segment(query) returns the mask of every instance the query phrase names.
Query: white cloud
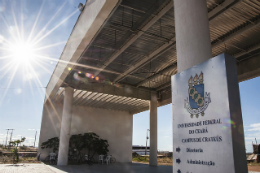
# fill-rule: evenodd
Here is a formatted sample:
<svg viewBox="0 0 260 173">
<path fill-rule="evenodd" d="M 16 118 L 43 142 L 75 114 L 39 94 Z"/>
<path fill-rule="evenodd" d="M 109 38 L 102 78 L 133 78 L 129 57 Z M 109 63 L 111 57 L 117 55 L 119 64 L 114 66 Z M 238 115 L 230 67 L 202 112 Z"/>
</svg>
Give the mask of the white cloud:
<svg viewBox="0 0 260 173">
<path fill-rule="evenodd" d="M 27 141 L 28 140 L 34 140 L 36 138 L 30 137 L 25 137 Z"/>
<path fill-rule="evenodd" d="M 260 131 L 260 123 L 255 123 L 257 124 L 250 124 L 249 128 L 251 128 L 247 130 L 250 131 Z"/>
<path fill-rule="evenodd" d="M 246 150 L 247 148 L 246 152 L 252 152 L 253 148 L 252 150 L 252 142 L 255 143 L 255 138 L 259 144 L 260 140 L 260 123 L 254 123 L 256 124 L 251 124 L 248 126 L 246 126 L 247 130 L 245 132 L 245 136 Z"/>
<path fill-rule="evenodd" d="M 30 130 L 36 130 L 34 129 L 27 129 Z"/>
<path fill-rule="evenodd" d="M 245 134 L 245 140 L 255 140 L 255 138 L 260 140 L 260 132 L 248 132 L 246 133 Z"/>
</svg>

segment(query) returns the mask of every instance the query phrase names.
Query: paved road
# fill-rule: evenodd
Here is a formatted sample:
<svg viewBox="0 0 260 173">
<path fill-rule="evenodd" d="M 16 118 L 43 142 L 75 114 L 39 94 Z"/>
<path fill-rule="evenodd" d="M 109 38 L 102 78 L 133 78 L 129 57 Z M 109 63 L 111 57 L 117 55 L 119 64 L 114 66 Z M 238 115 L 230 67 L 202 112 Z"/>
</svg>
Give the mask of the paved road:
<svg viewBox="0 0 260 173">
<path fill-rule="evenodd" d="M 57 166 L 50 166 L 42 164 L 30 164 L 8 165 L 0 164 L 0 173 L 104 173 L 156 173 L 172 173 L 172 167 L 170 166 L 165 166 L 151 167 L 147 165 L 143 164 L 113 164 L 109 165 L 103 164 L 104 165 L 99 164 L 89 165 L 79 165 Z"/>
<path fill-rule="evenodd" d="M 43 164 L 19 164 L 15 165 L 9 164 L 0 164 L 0 173 L 57 173 L 53 171 L 50 168 Z"/>
<path fill-rule="evenodd" d="M 167 173 L 172 173 L 172 167 L 170 166 L 166 166 L 150 167 L 146 165 L 142 164 L 127 164 L 99 165 L 95 164 L 91 166 L 87 165 L 80 165 L 58 166 L 49 166 L 42 164 L 22 164 L 14 165 L 0 164 L 0 173 L 89 173 L 87 172 L 94 173 L 103 173 L 101 172 L 110 173 L 162 173 L 160 172 Z M 248 173 L 260 173 L 260 172 L 251 172 L 251 171 Z"/>
</svg>

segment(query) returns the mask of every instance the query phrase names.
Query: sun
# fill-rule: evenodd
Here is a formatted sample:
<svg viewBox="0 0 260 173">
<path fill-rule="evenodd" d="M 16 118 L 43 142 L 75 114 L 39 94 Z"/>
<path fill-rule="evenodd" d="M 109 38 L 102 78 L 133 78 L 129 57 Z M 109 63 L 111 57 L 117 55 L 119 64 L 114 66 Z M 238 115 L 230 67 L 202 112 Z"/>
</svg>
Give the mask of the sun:
<svg viewBox="0 0 260 173">
<path fill-rule="evenodd" d="M 26 42 L 18 42 L 20 43 L 10 44 L 8 51 L 9 50 L 11 56 L 10 57 L 16 62 L 20 64 L 26 65 L 30 64 L 33 59 L 34 59 L 35 55 L 34 56 L 35 50 L 32 45 Z"/>
</svg>

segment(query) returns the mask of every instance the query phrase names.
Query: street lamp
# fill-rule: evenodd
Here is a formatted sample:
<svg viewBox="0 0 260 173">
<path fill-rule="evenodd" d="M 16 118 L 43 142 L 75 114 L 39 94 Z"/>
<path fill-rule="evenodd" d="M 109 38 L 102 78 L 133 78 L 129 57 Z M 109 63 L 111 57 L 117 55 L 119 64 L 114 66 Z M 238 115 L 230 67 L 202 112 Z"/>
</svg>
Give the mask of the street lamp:
<svg viewBox="0 0 260 173">
<path fill-rule="evenodd" d="M 148 128 L 147 130 L 146 143 L 145 156 L 147 153 L 147 142 L 149 138 L 148 135 L 148 131 L 150 131 Z"/>
</svg>

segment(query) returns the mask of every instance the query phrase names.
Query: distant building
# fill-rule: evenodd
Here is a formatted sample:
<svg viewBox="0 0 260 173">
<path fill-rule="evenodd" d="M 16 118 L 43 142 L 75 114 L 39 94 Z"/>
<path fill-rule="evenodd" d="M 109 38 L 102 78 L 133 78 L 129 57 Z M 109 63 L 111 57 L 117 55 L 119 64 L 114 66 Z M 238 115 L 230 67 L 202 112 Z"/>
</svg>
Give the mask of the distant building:
<svg viewBox="0 0 260 173">
<path fill-rule="evenodd" d="M 138 145 L 134 145 L 133 144 L 132 149 L 133 154 L 134 152 L 138 154 L 139 155 L 145 155 L 146 146 Z M 149 155 L 150 153 L 150 146 L 147 146 L 147 151 L 146 155 Z"/>
<path fill-rule="evenodd" d="M 260 144 L 252 144 L 253 148 L 253 153 L 249 155 L 247 155 L 247 161 L 253 161 L 260 162 Z"/>
</svg>

